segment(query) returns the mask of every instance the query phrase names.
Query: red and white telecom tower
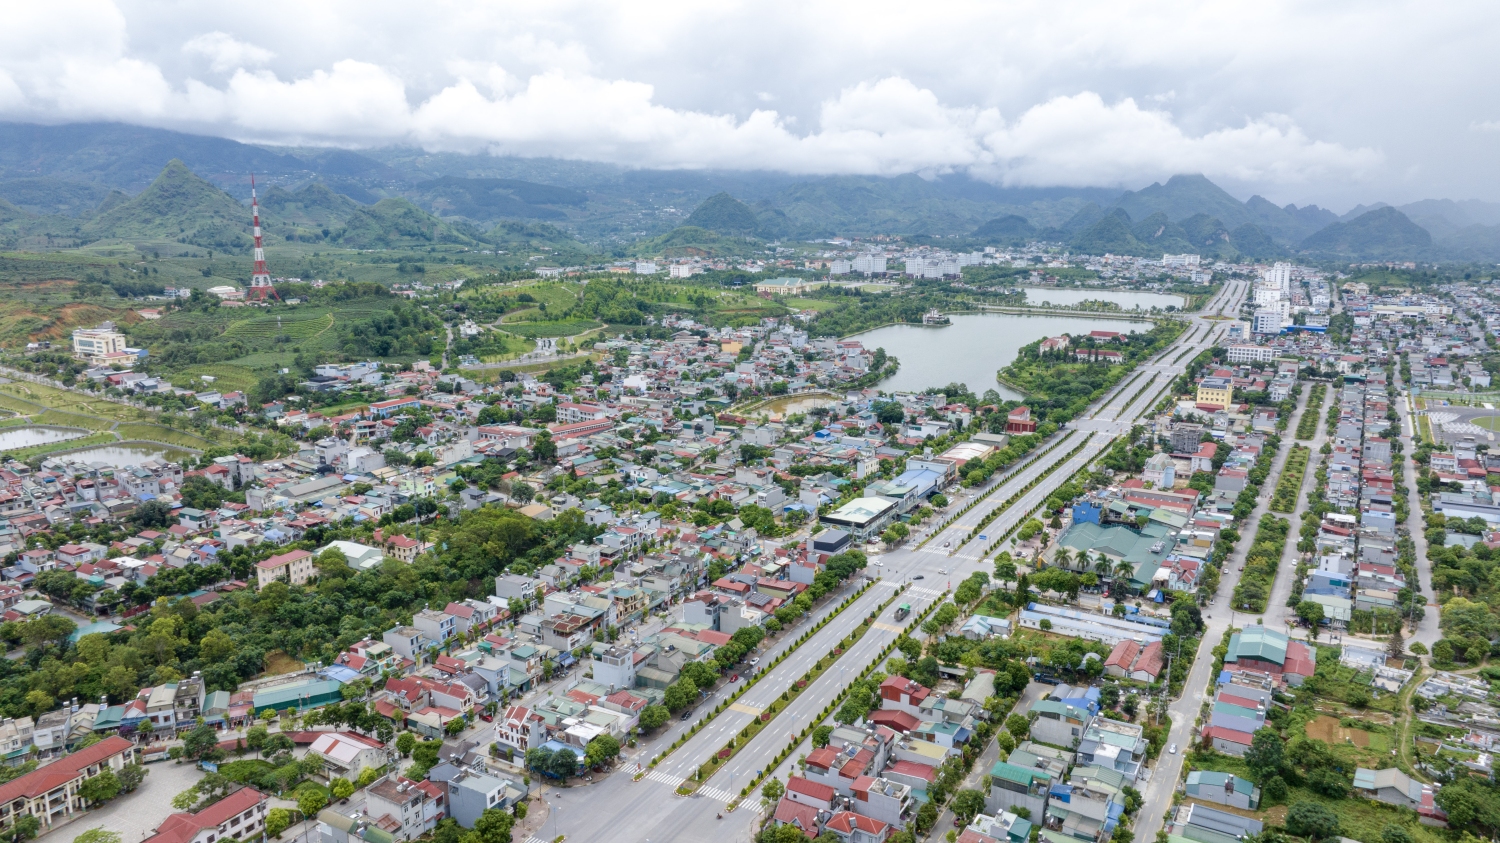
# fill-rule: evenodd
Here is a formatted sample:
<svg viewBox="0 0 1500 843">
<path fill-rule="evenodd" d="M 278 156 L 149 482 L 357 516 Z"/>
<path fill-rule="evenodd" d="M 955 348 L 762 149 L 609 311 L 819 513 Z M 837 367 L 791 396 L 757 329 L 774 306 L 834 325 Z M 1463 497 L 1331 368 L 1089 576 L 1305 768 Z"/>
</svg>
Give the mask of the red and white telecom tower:
<svg viewBox="0 0 1500 843">
<path fill-rule="evenodd" d="M 251 173 L 254 252 L 254 260 L 250 285 L 246 292 L 246 300 L 263 301 L 273 297 L 280 301 L 265 262 L 261 227 L 259 217 L 254 177 Z"/>
</svg>

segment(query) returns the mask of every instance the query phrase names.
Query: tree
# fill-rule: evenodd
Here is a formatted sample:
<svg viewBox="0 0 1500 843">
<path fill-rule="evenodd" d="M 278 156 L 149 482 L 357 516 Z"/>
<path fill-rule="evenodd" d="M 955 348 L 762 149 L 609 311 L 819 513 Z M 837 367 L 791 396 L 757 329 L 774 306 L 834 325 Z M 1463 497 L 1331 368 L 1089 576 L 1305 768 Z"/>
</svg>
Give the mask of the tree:
<svg viewBox="0 0 1500 843">
<path fill-rule="evenodd" d="M 669 711 L 675 713 L 686 708 L 696 700 L 698 692 L 697 686 L 688 678 L 684 676 L 674 683 L 668 686 L 664 693 L 664 701 Z"/>
<path fill-rule="evenodd" d="M 116 774 L 120 784 L 121 793 L 130 793 L 135 791 L 143 782 L 149 771 L 141 764 L 132 763 L 124 766 Z"/>
<path fill-rule="evenodd" d="M 960 821 L 965 824 L 985 809 L 985 794 L 977 790 L 967 790 L 959 790 L 954 796 L 951 805 L 953 812 Z"/>
<path fill-rule="evenodd" d="M 770 803 L 778 803 L 785 791 L 784 785 L 777 778 L 773 777 L 767 780 L 763 785 L 761 789 L 761 793 L 765 800 Z"/>
<path fill-rule="evenodd" d="M 83 832 L 74 838 L 74 843 L 122 843 L 122 836 L 120 832 L 108 831 L 101 827 L 97 827 Z"/>
<path fill-rule="evenodd" d="M 277 838 L 291 825 L 291 813 L 287 808 L 272 808 L 268 811 L 265 823 L 265 831 L 268 837 Z"/>
<path fill-rule="evenodd" d="M 663 705 L 649 705 L 642 710 L 640 717 L 640 725 L 643 730 L 649 732 L 656 730 L 665 724 L 670 717 L 670 711 Z"/>
<path fill-rule="evenodd" d="M 336 777 L 330 783 L 330 791 L 334 799 L 342 800 L 348 798 L 353 795 L 356 789 L 353 783 L 344 778 Z"/>
<path fill-rule="evenodd" d="M 1386 826 L 1382 832 L 1381 843 L 1415 843 L 1414 839 L 1408 830 L 1402 826 L 1392 824 Z"/>
<path fill-rule="evenodd" d="M 1244 756 L 1245 763 L 1258 782 L 1264 783 L 1267 778 L 1277 772 L 1282 765 L 1284 754 L 1284 745 L 1276 730 L 1268 725 L 1259 729 L 1253 734 L 1251 746 L 1247 750 Z"/>
<path fill-rule="evenodd" d="M 589 741 L 585 749 L 585 763 L 592 768 L 601 768 L 610 763 L 619 756 L 621 748 L 618 740 L 607 734 L 601 734 Z"/>
<path fill-rule="evenodd" d="M 1405 652 L 1405 645 L 1399 623 L 1393 630 L 1387 644 L 1389 658 L 1398 660 L 1404 658 Z"/>
<path fill-rule="evenodd" d="M 553 753 L 548 763 L 548 772 L 557 777 L 563 779 L 577 774 L 578 769 L 577 756 L 571 749 L 564 748 Z"/>
<path fill-rule="evenodd" d="M 262 756 L 274 756 L 284 752 L 290 752 L 294 749 L 295 745 L 289 736 L 280 732 L 269 736 L 266 740 L 262 750 Z"/>
<path fill-rule="evenodd" d="M 499 809 L 490 808 L 485 810 L 475 822 L 473 829 L 461 838 L 464 843 L 511 843 L 513 826 L 516 818 L 511 814 Z"/>
<path fill-rule="evenodd" d="M 105 769 L 98 774 L 85 780 L 79 785 L 78 794 L 90 803 L 96 805 L 112 799 L 119 794 L 121 786 L 117 777 L 111 769 Z"/>
<path fill-rule="evenodd" d="M 1024 740 L 1029 736 L 1030 724 L 1027 718 L 1019 714 L 1012 714 L 1007 717 L 1004 725 L 1007 731 L 1018 741 Z"/>
<path fill-rule="evenodd" d="M 1272 775 L 1265 782 L 1262 789 L 1266 808 L 1271 805 L 1283 803 L 1287 797 L 1288 787 L 1284 779 L 1279 775 Z"/>
<path fill-rule="evenodd" d="M 917 831 L 924 834 L 934 826 L 938 818 L 938 812 L 936 806 L 929 801 L 922 804 L 917 813 L 915 819 L 915 823 Z"/>
<path fill-rule="evenodd" d="M 309 820 L 314 817 L 328 805 L 328 797 L 320 790 L 309 788 L 302 791 L 297 801 L 298 809 L 305 819 Z"/>
<path fill-rule="evenodd" d="M 218 748 L 218 736 L 214 729 L 205 723 L 200 723 L 185 736 L 183 747 L 185 756 L 191 760 L 196 761 L 203 760 L 221 752 Z"/>
<path fill-rule="evenodd" d="M 417 742 L 416 737 L 410 732 L 402 732 L 396 739 L 396 747 L 403 757 L 409 757 Z"/>
<path fill-rule="evenodd" d="M 813 730 L 812 737 L 812 743 L 815 748 L 821 748 L 827 746 L 831 738 L 833 727 L 826 725 L 820 725 Z"/>
<path fill-rule="evenodd" d="M 267 727 L 261 724 L 256 724 L 248 729 L 244 738 L 246 747 L 252 751 L 259 752 L 265 747 L 269 735 Z"/>
<path fill-rule="evenodd" d="M 1332 810 L 1317 802 L 1300 802 L 1291 806 L 1286 816 L 1285 825 L 1288 832 L 1296 836 L 1320 840 L 1338 836 L 1341 830 L 1340 822 L 1337 815 Z"/>
<path fill-rule="evenodd" d="M 1326 768 L 1313 769 L 1307 777 L 1308 785 L 1314 792 L 1331 798 L 1340 799 L 1346 797 L 1350 786 L 1348 780 L 1341 774 L 1334 770 Z"/>
<path fill-rule="evenodd" d="M 12 825 L 0 831 L 0 838 L 9 843 L 18 843 L 35 838 L 40 830 L 40 821 L 36 816 L 29 814 L 23 814 L 17 817 Z"/>
<path fill-rule="evenodd" d="M 1296 605 L 1296 614 L 1315 631 L 1325 616 L 1323 604 L 1309 600 L 1303 600 Z"/>
</svg>

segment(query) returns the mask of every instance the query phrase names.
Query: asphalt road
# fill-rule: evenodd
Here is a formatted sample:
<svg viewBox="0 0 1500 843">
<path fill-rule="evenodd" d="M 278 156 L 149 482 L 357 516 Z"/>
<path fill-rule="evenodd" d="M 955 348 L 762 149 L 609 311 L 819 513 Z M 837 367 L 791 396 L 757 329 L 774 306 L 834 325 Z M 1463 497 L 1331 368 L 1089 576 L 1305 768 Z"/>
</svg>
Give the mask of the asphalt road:
<svg viewBox="0 0 1500 843">
<path fill-rule="evenodd" d="M 676 797 L 674 790 L 764 706 L 802 675 L 900 582 L 911 585 L 901 602 L 911 602 L 917 613 L 949 586 L 976 570 L 987 569 L 991 541 L 964 542 L 975 524 L 1056 462 L 1048 458 L 1027 463 L 993 483 L 981 503 L 922 547 L 902 547 L 884 554 L 865 573 L 883 579 L 838 621 L 829 625 L 762 680 L 761 684 L 641 780 L 633 781 L 636 766 L 626 763 L 615 774 L 588 786 L 549 790 L 547 798 L 559 811 L 547 827 L 547 838 L 559 833 L 582 841 L 607 838 L 625 843 L 703 839 L 726 841 L 750 840 L 759 819 L 758 799 L 748 799 L 737 812 L 723 814 L 724 808 L 755 775 L 856 676 L 871 664 L 901 628 L 889 606 L 865 636 L 778 716 L 774 726 L 761 732 L 691 797 Z M 1183 367 L 1171 362 L 1181 355 L 1185 361 L 1212 344 L 1224 330 L 1223 324 L 1194 317 L 1193 324 L 1173 346 L 1138 371 L 1150 373 L 1151 388 L 1135 402 L 1129 400 L 1148 380 L 1128 381 L 1101 400 L 1099 411 L 1071 425 L 1079 430 L 1052 455 L 1060 457 L 1084 440 L 1088 444 L 989 524 L 984 534 L 993 537 L 1003 533 L 1107 447 L 1111 439 L 1152 408 Z M 1240 281 L 1230 285 L 1201 312 L 1212 315 L 1224 303 L 1233 317 L 1248 285 Z M 676 721 L 667 736 L 654 739 L 636 758 L 643 762 L 686 727 Z M 715 703 L 701 703 L 698 711 L 709 711 Z M 797 636 L 785 636 L 780 648 Z"/>
<path fill-rule="evenodd" d="M 1235 611 L 1230 608 L 1233 592 L 1239 581 L 1243 564 L 1254 537 L 1255 527 L 1269 510 L 1269 503 L 1291 449 L 1287 441 L 1273 460 L 1272 467 L 1262 488 L 1264 493 L 1249 517 L 1239 528 L 1242 536 L 1236 549 L 1225 563 L 1217 596 L 1203 612 L 1206 629 L 1183 689 L 1183 695 L 1169 704 L 1168 709 L 1172 721 L 1167 746 L 1178 746 L 1178 753 L 1162 751 L 1143 794 L 1144 804 L 1137 816 L 1134 836 L 1136 840 L 1152 840 L 1163 825 L 1163 819 L 1182 774 L 1183 752 L 1191 742 L 1197 720 L 1204 706 L 1212 697 L 1210 689 L 1213 665 L 1212 652 L 1232 625 L 1239 627 L 1255 622 L 1259 616 Z M 1272 590 L 1274 595 L 1277 583 L 1294 575 L 1285 564 L 1279 564 Z M 1294 431 L 1301 417 L 1300 411 L 1289 423 L 1288 430 Z M 1288 542 L 1296 541 L 1295 527 Z"/>
</svg>

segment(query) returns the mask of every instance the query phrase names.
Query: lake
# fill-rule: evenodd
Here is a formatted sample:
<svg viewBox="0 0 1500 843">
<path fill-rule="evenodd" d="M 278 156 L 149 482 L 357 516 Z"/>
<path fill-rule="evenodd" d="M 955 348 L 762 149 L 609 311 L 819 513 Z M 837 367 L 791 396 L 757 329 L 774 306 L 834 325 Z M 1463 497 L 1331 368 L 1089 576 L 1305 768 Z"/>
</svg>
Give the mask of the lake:
<svg viewBox="0 0 1500 843">
<path fill-rule="evenodd" d="M 141 444 L 123 444 L 94 447 L 60 456 L 60 458 L 83 463 L 102 463 L 118 468 L 135 466 L 149 459 L 164 459 L 175 462 L 179 462 L 189 457 L 190 453 L 183 450 L 157 445 Z"/>
<path fill-rule="evenodd" d="M 65 441 L 88 435 L 86 431 L 36 426 L 0 428 L 0 452 Z"/>
<path fill-rule="evenodd" d="M 896 324 L 855 336 L 867 349 L 882 348 L 901 362 L 897 373 L 878 384 L 878 388 L 886 392 L 905 391 L 918 392 L 956 382 L 966 384 L 975 395 L 982 396 L 987 389 L 995 389 L 1002 397 L 1020 399 L 1020 395 L 1000 385 L 995 379 L 996 372 L 1014 359 L 1021 347 L 1042 338 L 1067 333 L 1077 334 L 1097 330 L 1125 332 L 1149 330 L 1153 324 L 1146 321 L 1058 316 L 1027 316 L 1003 314 L 954 314 L 948 327 L 930 327 Z"/>
<path fill-rule="evenodd" d="M 1181 309 L 1185 303 L 1185 298 L 1179 295 L 1126 290 L 1113 290 L 1058 288 L 1023 288 L 1028 305 L 1039 306 L 1045 302 L 1055 305 L 1075 305 L 1088 300 L 1112 302 L 1127 310 L 1136 309 L 1148 310 L 1154 307 L 1165 309 L 1171 305 Z"/>
</svg>

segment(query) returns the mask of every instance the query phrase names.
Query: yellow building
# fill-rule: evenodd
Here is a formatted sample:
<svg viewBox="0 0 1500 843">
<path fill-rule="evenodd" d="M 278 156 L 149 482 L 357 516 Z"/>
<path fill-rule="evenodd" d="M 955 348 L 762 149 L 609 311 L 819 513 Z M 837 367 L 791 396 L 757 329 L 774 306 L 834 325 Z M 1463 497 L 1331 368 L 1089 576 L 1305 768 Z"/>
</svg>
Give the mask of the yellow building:
<svg viewBox="0 0 1500 843">
<path fill-rule="evenodd" d="M 1211 406 L 1226 410 L 1232 402 L 1232 383 L 1226 378 L 1206 378 L 1199 385 L 1196 396 L 1196 403 L 1201 406 Z"/>
</svg>

